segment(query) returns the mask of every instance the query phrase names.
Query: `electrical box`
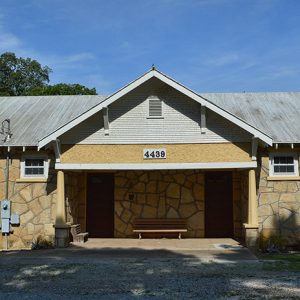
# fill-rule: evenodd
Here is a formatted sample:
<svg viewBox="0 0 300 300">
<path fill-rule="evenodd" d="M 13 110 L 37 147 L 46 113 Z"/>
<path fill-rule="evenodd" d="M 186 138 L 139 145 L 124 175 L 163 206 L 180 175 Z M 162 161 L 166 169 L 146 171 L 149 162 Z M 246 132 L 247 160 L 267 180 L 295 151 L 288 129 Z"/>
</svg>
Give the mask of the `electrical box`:
<svg viewBox="0 0 300 300">
<path fill-rule="evenodd" d="M 2 217 L 1 224 L 1 230 L 3 234 L 9 234 L 10 232 L 10 220 L 8 219 L 3 219 Z"/>
<path fill-rule="evenodd" d="M 19 225 L 20 223 L 20 216 L 17 214 L 12 214 L 11 217 L 10 221 L 11 225 Z"/>
<path fill-rule="evenodd" d="M 6 199 L 1 201 L 1 217 L 2 221 L 4 219 L 10 219 L 11 211 L 11 201 L 10 201 Z"/>
</svg>

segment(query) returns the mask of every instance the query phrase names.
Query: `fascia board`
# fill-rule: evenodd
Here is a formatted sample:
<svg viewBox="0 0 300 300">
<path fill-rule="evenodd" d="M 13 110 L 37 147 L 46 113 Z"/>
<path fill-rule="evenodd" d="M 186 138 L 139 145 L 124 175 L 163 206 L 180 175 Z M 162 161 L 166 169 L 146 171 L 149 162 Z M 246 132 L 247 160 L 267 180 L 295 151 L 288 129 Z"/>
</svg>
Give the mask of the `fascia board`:
<svg viewBox="0 0 300 300">
<path fill-rule="evenodd" d="M 103 164 L 73 163 L 55 163 L 55 170 L 165 170 L 188 169 L 242 169 L 257 168 L 257 162 L 252 161 L 250 162 L 228 162 L 206 163 L 127 163 L 112 163 L 108 164 L 102 163 Z"/>
</svg>

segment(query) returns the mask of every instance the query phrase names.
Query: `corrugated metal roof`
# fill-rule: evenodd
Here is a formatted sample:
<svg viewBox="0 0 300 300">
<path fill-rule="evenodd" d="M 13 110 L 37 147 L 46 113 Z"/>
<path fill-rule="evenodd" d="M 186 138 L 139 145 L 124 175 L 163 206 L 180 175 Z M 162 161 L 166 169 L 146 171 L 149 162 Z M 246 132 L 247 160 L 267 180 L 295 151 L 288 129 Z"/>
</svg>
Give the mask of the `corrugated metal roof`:
<svg viewBox="0 0 300 300">
<path fill-rule="evenodd" d="M 38 145 L 38 141 L 67 123 L 95 105 L 103 101 L 107 96 L 93 95 L 85 95 L 77 96 L 38 96 L 0 97 L 0 123 L 8 117 L 11 121 L 11 127 L 12 137 L 10 141 L 5 143 L 5 146 L 15 146 L 33 146 Z M 3 138 L 5 137 L 0 133 L 0 145 L 4 145 Z"/>
<path fill-rule="evenodd" d="M 235 115 L 247 123 L 259 129 L 268 135 L 272 137 L 274 143 L 300 143 L 300 92 L 271 92 L 269 93 L 201 93 L 200 95 L 227 111 Z"/>
<path fill-rule="evenodd" d="M 40 140 L 66 124 L 94 106 L 106 99 L 106 96 L 93 95 L 87 96 L 79 96 L 43 96 L 11 97 L 0 97 L 0 122 L 7 118 L 11 119 L 11 130 L 13 135 L 9 143 L 3 143 L 4 136 L 0 134 L 0 145 L 11 146 L 37 146 Z M 273 138 L 274 143 L 300 143 L 300 92 L 289 93 L 285 92 L 283 93 L 204 93 L 198 94 L 201 96 L 244 121 L 250 125 L 260 130 Z"/>
</svg>

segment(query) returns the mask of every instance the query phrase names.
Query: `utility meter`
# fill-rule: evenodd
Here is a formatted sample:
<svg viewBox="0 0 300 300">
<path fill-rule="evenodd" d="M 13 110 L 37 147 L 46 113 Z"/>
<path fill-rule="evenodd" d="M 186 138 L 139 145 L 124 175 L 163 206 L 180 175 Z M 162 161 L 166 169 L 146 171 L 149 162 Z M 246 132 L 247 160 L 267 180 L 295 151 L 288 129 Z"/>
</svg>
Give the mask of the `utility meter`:
<svg viewBox="0 0 300 300">
<path fill-rule="evenodd" d="M 11 201 L 10 201 L 6 199 L 1 201 L 1 218 L 4 219 L 10 219 L 11 211 Z"/>
</svg>

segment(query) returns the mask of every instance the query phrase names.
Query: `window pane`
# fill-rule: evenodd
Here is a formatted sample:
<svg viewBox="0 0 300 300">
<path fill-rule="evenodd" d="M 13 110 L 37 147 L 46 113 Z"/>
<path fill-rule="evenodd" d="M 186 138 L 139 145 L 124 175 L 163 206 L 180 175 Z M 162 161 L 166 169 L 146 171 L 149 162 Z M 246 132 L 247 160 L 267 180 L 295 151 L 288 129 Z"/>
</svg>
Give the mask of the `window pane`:
<svg viewBox="0 0 300 300">
<path fill-rule="evenodd" d="M 25 175 L 32 175 L 32 170 L 34 169 L 30 168 L 25 168 Z"/>
<path fill-rule="evenodd" d="M 279 157 L 274 157 L 274 162 L 275 164 L 279 164 Z"/>
<path fill-rule="evenodd" d="M 44 168 L 38 168 L 34 167 L 30 168 L 31 167 L 26 167 L 25 170 L 25 175 L 44 175 Z"/>
<path fill-rule="evenodd" d="M 283 164 L 287 164 L 287 157 L 279 157 L 280 162 L 278 163 Z"/>
<path fill-rule="evenodd" d="M 38 168 L 37 171 L 38 169 L 38 174 L 41 175 L 45 174 L 44 173 L 44 169 L 42 168 Z"/>
<path fill-rule="evenodd" d="M 279 173 L 280 172 L 279 167 L 280 166 L 274 166 L 274 173 Z"/>
<path fill-rule="evenodd" d="M 287 164 L 294 164 L 294 158 L 292 157 L 287 157 Z"/>
<path fill-rule="evenodd" d="M 287 166 L 287 172 L 292 173 L 294 173 L 294 166 Z"/>
<path fill-rule="evenodd" d="M 286 173 L 287 171 L 287 166 L 279 166 L 279 169 L 280 173 Z"/>
<path fill-rule="evenodd" d="M 25 162 L 25 166 L 43 166 L 44 164 L 44 160 L 42 159 L 26 159 Z"/>
</svg>

